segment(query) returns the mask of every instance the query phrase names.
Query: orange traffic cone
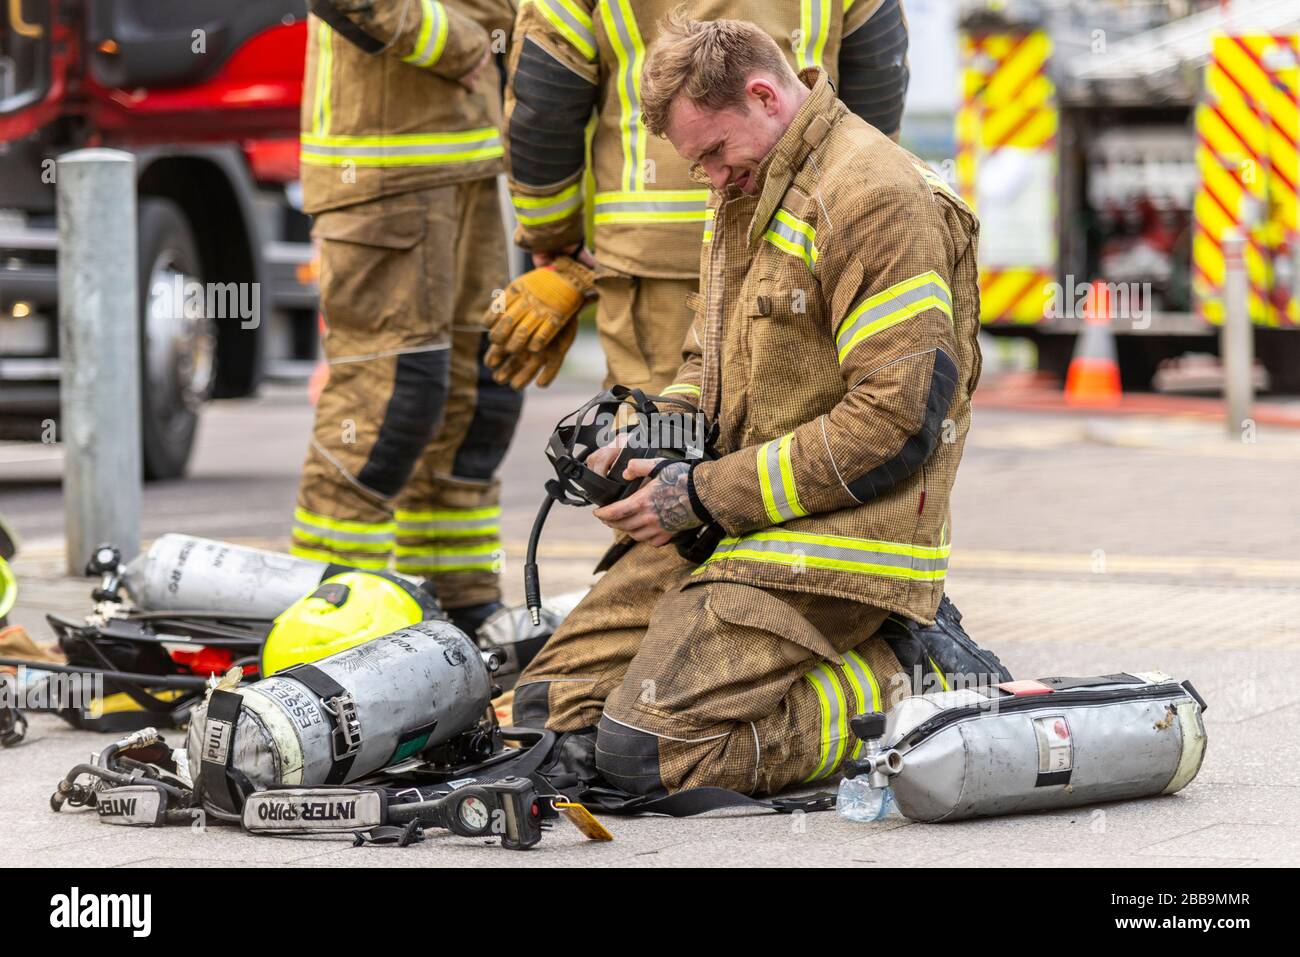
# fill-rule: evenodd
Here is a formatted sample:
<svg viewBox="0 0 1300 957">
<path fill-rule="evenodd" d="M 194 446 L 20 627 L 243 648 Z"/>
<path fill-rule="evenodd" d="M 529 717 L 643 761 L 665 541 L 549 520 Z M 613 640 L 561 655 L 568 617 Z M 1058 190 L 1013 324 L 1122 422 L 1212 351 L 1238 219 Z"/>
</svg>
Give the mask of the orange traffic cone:
<svg viewBox="0 0 1300 957">
<path fill-rule="evenodd" d="M 1086 300 L 1084 323 L 1077 340 L 1074 354 L 1068 370 L 1064 396 L 1066 403 L 1073 406 L 1096 407 L 1109 407 L 1118 405 L 1122 398 L 1122 392 L 1116 346 L 1111 324 L 1111 307 L 1108 287 L 1103 282 L 1094 281 Z"/>
</svg>

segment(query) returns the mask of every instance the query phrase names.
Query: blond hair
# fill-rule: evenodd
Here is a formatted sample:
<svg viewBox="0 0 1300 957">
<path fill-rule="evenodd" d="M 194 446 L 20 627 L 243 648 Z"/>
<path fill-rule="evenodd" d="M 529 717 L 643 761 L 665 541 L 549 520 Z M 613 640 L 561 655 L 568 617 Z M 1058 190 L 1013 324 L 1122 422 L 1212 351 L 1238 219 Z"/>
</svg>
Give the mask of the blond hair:
<svg viewBox="0 0 1300 957">
<path fill-rule="evenodd" d="M 664 135 L 672 102 L 679 95 L 684 95 L 699 107 L 712 110 L 740 107 L 744 103 L 746 82 L 754 72 L 767 73 L 787 87 L 798 81 L 775 39 L 749 21 L 726 19 L 702 21 L 690 19 L 683 4 L 664 17 L 659 35 L 648 54 L 641 78 L 642 118 L 647 128 L 655 135 Z"/>
</svg>

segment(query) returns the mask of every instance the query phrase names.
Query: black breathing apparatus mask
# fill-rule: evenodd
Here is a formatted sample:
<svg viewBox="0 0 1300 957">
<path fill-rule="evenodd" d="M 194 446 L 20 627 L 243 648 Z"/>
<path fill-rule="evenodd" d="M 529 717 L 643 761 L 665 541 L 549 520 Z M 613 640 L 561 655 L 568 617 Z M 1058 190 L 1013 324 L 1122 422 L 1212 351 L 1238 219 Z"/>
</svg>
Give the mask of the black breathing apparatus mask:
<svg viewBox="0 0 1300 957">
<path fill-rule="evenodd" d="M 557 502 L 575 507 L 604 506 L 631 496 L 668 464 L 714 460 L 720 456 L 716 449 L 717 425 L 710 425 L 692 404 L 676 397 L 648 395 L 641 390 L 616 385 L 600 393 L 558 423 L 547 444 L 546 454 L 557 476 L 545 483 L 546 495 L 535 520 L 529 540 L 525 568 L 526 602 L 535 623 L 540 619 L 541 600 L 536 559 L 537 546 L 550 509 Z M 672 541 L 683 558 L 696 563 L 706 560 L 725 533 L 715 522 L 679 533 Z M 587 459 L 597 449 L 620 445 L 620 453 L 605 475 L 586 466 Z M 635 459 L 665 459 L 651 476 L 625 479 L 624 469 Z M 624 542 L 615 547 L 617 555 L 607 555 L 598 570 L 605 569 L 635 543 Z"/>
</svg>

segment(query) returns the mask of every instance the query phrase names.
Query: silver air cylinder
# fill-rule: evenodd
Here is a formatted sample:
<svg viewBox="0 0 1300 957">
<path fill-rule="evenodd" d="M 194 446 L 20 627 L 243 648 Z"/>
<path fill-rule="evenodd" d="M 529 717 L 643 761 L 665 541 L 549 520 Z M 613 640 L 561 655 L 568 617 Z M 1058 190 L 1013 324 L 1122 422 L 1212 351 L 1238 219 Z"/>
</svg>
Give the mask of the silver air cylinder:
<svg viewBox="0 0 1300 957">
<path fill-rule="evenodd" d="M 273 552 L 180 534 L 166 534 L 155 540 L 147 552 L 129 562 L 122 578 L 127 592 L 139 608 L 151 611 L 229 612 L 271 619 L 277 616 L 291 604 L 316 589 L 330 568 L 341 571 L 341 567 Z"/>
<path fill-rule="evenodd" d="M 465 634 L 445 621 L 427 621 L 369 641 L 315 662 L 310 666 L 340 689 L 324 698 L 311 685 L 320 686 L 319 676 L 310 682 L 294 668 L 228 693 L 242 697 L 236 718 L 228 723 L 208 715 L 217 711 L 212 698 L 194 710 L 187 743 L 188 764 L 197 782 L 213 763 L 241 773 L 257 788 L 290 785 L 311 786 L 352 781 L 435 747 L 476 726 L 489 708 L 492 683 L 479 651 Z"/>
<path fill-rule="evenodd" d="M 885 741 L 900 757 L 898 772 L 886 779 L 902 812 L 910 820 L 931 822 L 1061 808 L 1174 793 L 1195 778 L 1206 750 L 1206 735 L 1202 717 L 1203 702 L 1186 682 L 1180 685 L 1161 673 L 1134 673 L 1083 679 L 1044 679 L 1070 683 L 1068 690 L 1053 690 L 1043 682 L 1018 682 L 1022 685 L 1042 685 L 1041 689 L 1003 697 L 969 688 L 906 698 L 890 710 Z"/>
</svg>

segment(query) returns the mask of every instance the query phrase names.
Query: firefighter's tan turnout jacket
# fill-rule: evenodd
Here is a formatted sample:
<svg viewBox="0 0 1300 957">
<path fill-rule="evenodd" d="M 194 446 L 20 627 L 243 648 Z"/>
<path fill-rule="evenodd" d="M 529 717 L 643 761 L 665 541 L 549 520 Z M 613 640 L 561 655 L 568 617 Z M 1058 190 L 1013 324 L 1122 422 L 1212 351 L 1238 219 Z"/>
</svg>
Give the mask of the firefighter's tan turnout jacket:
<svg viewBox="0 0 1300 957">
<path fill-rule="evenodd" d="M 478 64 L 486 51 L 506 52 L 515 15 L 515 0 L 332 0 L 333 20 L 345 16 L 359 31 L 363 46 L 315 15 L 308 18 L 309 39 L 301 113 L 301 174 L 306 212 L 314 213 L 412 190 L 490 177 L 502 171 L 501 106 L 499 72 L 490 65 L 480 73 L 473 91 L 456 82 Z"/>
<path fill-rule="evenodd" d="M 858 600 L 930 623 L 943 593 L 950 546 L 949 496 L 969 425 L 969 399 L 979 375 L 976 249 L 978 225 L 972 213 L 926 165 L 849 111 L 834 95 L 825 74 L 811 69 L 800 74 L 813 92 L 759 170 L 760 195 L 712 194 L 701 257 L 698 313 L 687 342 L 687 360 L 666 393 L 695 400 L 708 421 L 719 423 L 723 458 L 693 465 L 690 484 L 696 513 L 721 523 L 728 537 L 695 573 L 697 580 L 729 580 Z"/>
<path fill-rule="evenodd" d="M 510 61 L 506 99 L 507 166 L 519 227 L 515 239 L 525 248 L 542 252 L 569 246 L 585 238 L 584 188 L 594 188 L 594 237 L 586 237 L 602 265 L 634 277 L 695 278 L 699 238 L 709 194 L 689 177 L 689 166 L 667 142 L 650 136 L 641 120 L 640 73 L 660 22 L 681 0 L 526 0 L 521 6 Z M 795 67 L 821 66 L 840 83 L 839 94 L 854 110 L 888 134 L 898 131 L 907 84 L 907 29 L 899 0 L 695 0 L 687 9 L 697 19 L 737 18 L 753 21 L 775 38 Z M 592 114 L 589 178 L 587 172 L 586 133 Z"/>
</svg>

